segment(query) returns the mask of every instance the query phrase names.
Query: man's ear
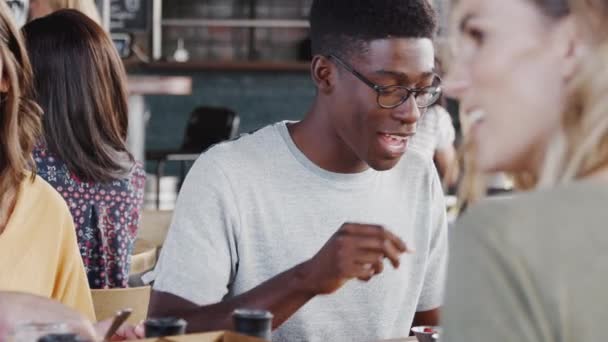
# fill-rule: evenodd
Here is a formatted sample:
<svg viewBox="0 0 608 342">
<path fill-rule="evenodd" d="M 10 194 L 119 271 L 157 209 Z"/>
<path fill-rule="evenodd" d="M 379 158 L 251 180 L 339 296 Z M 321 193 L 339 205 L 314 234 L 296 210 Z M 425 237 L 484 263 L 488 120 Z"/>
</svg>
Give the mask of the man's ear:
<svg viewBox="0 0 608 342">
<path fill-rule="evenodd" d="M 320 93 L 327 93 L 332 91 L 335 85 L 336 79 L 336 72 L 337 72 L 335 64 L 331 62 L 329 58 L 324 56 L 319 55 L 315 55 L 311 63 L 311 75 L 314 82 L 317 88 Z"/>
</svg>

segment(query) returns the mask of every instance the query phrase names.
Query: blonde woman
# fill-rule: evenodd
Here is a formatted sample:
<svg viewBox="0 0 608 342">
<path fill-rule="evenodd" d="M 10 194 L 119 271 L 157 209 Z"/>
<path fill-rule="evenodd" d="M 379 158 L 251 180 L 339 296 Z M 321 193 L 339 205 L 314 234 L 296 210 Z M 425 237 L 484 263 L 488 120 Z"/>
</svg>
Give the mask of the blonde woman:
<svg viewBox="0 0 608 342">
<path fill-rule="evenodd" d="M 40 130 L 41 112 L 38 106 L 31 100 L 32 70 L 20 35 L 11 20 L 9 10 L 4 2 L 0 0 L 0 68 L 1 72 L 0 89 L 0 291 L 20 291 L 53 299 L 77 310 L 91 319 L 95 318 L 89 287 L 77 244 L 72 218 L 64 201 L 54 189 L 31 171 L 33 164 L 31 153 Z"/>
<path fill-rule="evenodd" d="M 605 208 L 608 198 L 608 103 L 605 95 L 608 91 L 608 70 L 605 65 L 608 58 L 608 0 L 456 0 L 454 11 L 458 32 L 458 49 L 447 84 L 451 82 L 447 90 L 460 99 L 462 107 L 472 122 L 469 135 L 475 148 L 472 156 L 481 172 L 503 171 L 519 175 L 526 175 L 533 190 L 516 195 L 510 199 L 484 201 L 472 206 L 451 233 L 451 259 L 443 321 L 445 329 L 444 342 L 469 341 L 606 341 L 604 324 L 608 319 L 608 304 L 605 298 L 605 284 L 608 279 L 608 213 Z"/>
<path fill-rule="evenodd" d="M 30 0 L 29 17 L 30 20 L 45 16 L 60 9 L 74 9 L 83 13 L 100 25 L 101 25 L 101 21 L 99 13 L 94 0 Z"/>
</svg>

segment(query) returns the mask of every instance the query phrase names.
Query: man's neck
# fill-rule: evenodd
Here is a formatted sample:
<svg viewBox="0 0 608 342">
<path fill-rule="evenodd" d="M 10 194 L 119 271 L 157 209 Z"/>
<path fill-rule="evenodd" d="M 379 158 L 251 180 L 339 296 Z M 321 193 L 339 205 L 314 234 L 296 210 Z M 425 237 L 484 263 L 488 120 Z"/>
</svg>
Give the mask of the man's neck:
<svg viewBox="0 0 608 342">
<path fill-rule="evenodd" d="M 356 155 L 352 150 L 339 136 L 330 123 L 328 113 L 324 112 L 315 104 L 302 121 L 288 126 L 289 132 L 295 144 L 306 157 L 321 168 L 331 172 L 349 174 L 363 172 L 370 167 Z"/>
</svg>

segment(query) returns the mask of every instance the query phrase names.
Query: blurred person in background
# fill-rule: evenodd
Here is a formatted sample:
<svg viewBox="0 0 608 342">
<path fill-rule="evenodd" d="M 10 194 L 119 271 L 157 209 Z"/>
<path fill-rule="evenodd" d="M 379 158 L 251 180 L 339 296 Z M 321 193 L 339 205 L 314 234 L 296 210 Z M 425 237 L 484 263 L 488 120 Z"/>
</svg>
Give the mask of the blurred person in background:
<svg viewBox="0 0 608 342">
<path fill-rule="evenodd" d="M 471 341 L 605 341 L 604 322 L 608 321 L 608 305 L 604 298 L 608 271 L 608 238 L 606 204 L 608 200 L 608 67 L 608 2 L 603 0 L 457 0 L 454 9 L 458 48 L 445 86 L 449 94 L 458 98 L 464 111 L 472 123 L 468 134 L 471 159 L 481 173 L 506 171 L 524 180 L 529 190 L 506 199 L 483 201 L 472 206 L 451 232 L 451 257 L 443 322 L 446 342 Z"/>
<path fill-rule="evenodd" d="M 141 164 L 135 161 L 127 149 L 126 142 L 128 115 L 126 91 L 126 77 L 123 65 L 109 37 L 100 26 L 83 14 L 74 10 L 62 10 L 30 22 L 23 28 L 29 55 L 33 66 L 36 100 L 43 110 L 43 136 L 34 149 L 33 154 L 39 176 L 46 180 L 63 196 L 73 216 L 81 252 L 91 289 L 125 287 L 128 283 L 130 257 L 138 228 L 143 201 L 145 173 Z"/>
<path fill-rule="evenodd" d="M 456 135 L 450 114 L 441 105 L 437 104 L 427 109 L 422 115 L 418 124 L 416 135 L 413 137 L 411 148 L 422 154 L 427 158 L 433 160 L 444 185 L 449 188 L 455 186 L 458 180 L 457 154 L 454 145 Z"/>
<path fill-rule="evenodd" d="M 41 111 L 32 98 L 32 70 L 23 43 L 21 35 L 12 22 L 9 10 L 4 2 L 0 2 L 0 171 L 0 290 L 25 292 L 56 300 L 78 311 L 90 319 L 95 318 L 91 296 L 82 260 L 79 254 L 72 217 L 65 203 L 55 190 L 34 172 L 35 165 L 32 159 L 31 152 L 39 135 L 41 122 Z"/>
<path fill-rule="evenodd" d="M 100 25 L 101 25 L 101 19 L 96 5 L 94 0 L 30 0 L 29 11 L 29 20 L 33 20 L 45 16 L 62 9 L 74 9 L 83 13 Z"/>
<path fill-rule="evenodd" d="M 454 145 L 456 138 L 456 131 L 454 127 L 450 113 L 444 108 L 445 100 L 443 96 L 438 99 L 436 104 L 426 109 L 421 113 L 421 117 L 418 122 L 416 134 L 412 139 L 411 148 L 425 156 L 425 158 L 433 160 L 445 188 L 450 189 L 457 185 L 459 174 L 458 161 L 456 149 Z M 443 71 L 442 64 L 437 57 L 435 69 L 439 76 L 443 77 Z"/>
</svg>

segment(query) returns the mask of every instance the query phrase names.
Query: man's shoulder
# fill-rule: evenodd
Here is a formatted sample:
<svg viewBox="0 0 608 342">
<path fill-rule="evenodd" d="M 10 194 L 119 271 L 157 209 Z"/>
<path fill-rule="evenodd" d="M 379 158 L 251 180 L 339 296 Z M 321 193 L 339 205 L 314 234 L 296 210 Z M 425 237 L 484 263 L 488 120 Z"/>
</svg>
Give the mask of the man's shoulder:
<svg viewBox="0 0 608 342">
<path fill-rule="evenodd" d="M 242 134 L 237 138 L 219 143 L 213 146 L 203 153 L 198 159 L 208 159 L 212 160 L 216 163 L 223 164 L 232 164 L 236 163 L 240 164 L 254 162 L 252 163 L 261 162 L 261 158 L 273 154 L 273 150 L 280 147 L 280 136 L 277 131 L 277 124 L 272 124 L 249 133 Z"/>
<path fill-rule="evenodd" d="M 244 134 L 234 139 L 216 144 L 200 155 L 192 167 L 189 173 L 189 178 L 196 179 L 206 178 L 206 181 L 217 177 L 231 179 L 249 179 L 260 176 L 260 174 L 272 169 L 272 164 L 279 162 L 275 160 L 284 146 L 281 136 L 277 127 L 278 123 L 261 128 L 253 132 Z"/>
<path fill-rule="evenodd" d="M 568 231 L 576 234 L 578 225 L 584 219 L 586 225 L 590 225 L 603 211 L 602 203 L 608 200 L 608 187 L 598 187 L 591 183 L 585 184 L 572 184 L 510 195 L 488 198 L 473 206 L 460 218 L 458 226 L 466 234 L 492 240 L 509 241 L 515 241 L 519 244 L 526 242 L 522 240 L 549 239 L 555 237 L 556 227 L 562 228 L 561 235 Z M 577 205 L 583 202 L 587 205 Z M 602 227 L 605 221 L 601 221 Z"/>
</svg>

